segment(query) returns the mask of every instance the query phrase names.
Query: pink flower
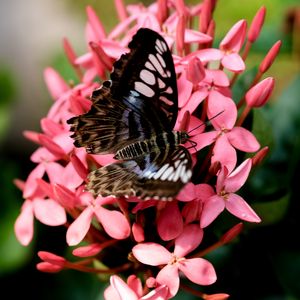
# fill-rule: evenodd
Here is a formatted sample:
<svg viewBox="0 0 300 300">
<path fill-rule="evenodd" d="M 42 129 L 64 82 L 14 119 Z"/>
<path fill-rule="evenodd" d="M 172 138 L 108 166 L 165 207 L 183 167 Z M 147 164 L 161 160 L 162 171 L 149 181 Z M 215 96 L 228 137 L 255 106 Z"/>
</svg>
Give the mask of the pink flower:
<svg viewBox="0 0 300 300">
<path fill-rule="evenodd" d="M 237 168 L 233 172 L 229 173 L 226 167 L 223 166 L 217 178 L 216 190 L 216 194 L 210 197 L 204 202 L 203 209 L 200 222 L 200 226 L 203 228 L 206 227 L 226 208 L 230 213 L 243 220 L 251 222 L 261 222 L 260 218 L 246 202 L 243 198 L 235 193 L 237 191 L 242 187 L 246 180 L 248 176 L 251 169 L 251 159 L 247 159 Z"/>
<path fill-rule="evenodd" d="M 216 279 L 216 275 L 213 266 L 206 260 L 202 258 L 194 258 L 188 259 L 183 256 L 185 256 L 196 248 L 201 242 L 203 236 L 203 232 L 197 225 L 193 225 L 186 226 L 181 235 L 175 239 L 174 253 L 172 253 L 164 247 L 155 243 L 145 243 L 139 244 L 133 247 L 132 251 L 136 259 L 142 263 L 154 266 L 165 265 L 159 272 L 157 275 L 156 280 L 160 284 L 168 286 L 171 298 L 177 293 L 179 286 L 179 270 L 190 280 L 195 283 L 203 285 L 208 285 L 214 283 Z"/>
<path fill-rule="evenodd" d="M 109 210 L 103 207 L 102 205 L 114 202 L 114 199 L 110 198 L 103 198 L 99 197 L 94 200 L 91 196 L 86 194 L 85 199 L 87 206 L 70 226 L 67 231 L 67 243 L 71 246 L 76 245 L 81 242 L 87 233 L 90 227 L 93 217 L 95 216 L 107 234 L 116 239 L 124 239 L 128 237 L 130 233 L 130 227 L 128 222 L 122 213 L 118 211 L 114 210 Z"/>
<path fill-rule="evenodd" d="M 168 292 L 168 288 L 164 285 L 162 285 L 143 296 L 143 292 L 141 282 L 135 275 L 128 276 L 127 285 L 118 275 L 114 275 L 110 277 L 110 281 L 111 285 L 105 290 L 104 295 L 104 300 L 154 300 L 167 299 Z"/>
</svg>

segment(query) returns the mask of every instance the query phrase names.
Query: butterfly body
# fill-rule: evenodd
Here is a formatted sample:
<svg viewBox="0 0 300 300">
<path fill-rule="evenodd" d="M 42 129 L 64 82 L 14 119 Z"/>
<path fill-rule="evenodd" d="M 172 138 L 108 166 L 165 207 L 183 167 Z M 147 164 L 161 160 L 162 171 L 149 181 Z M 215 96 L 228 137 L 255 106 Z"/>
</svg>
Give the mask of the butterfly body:
<svg viewBox="0 0 300 300">
<path fill-rule="evenodd" d="M 113 153 L 116 162 L 93 171 L 89 174 L 86 188 L 94 195 L 124 197 L 138 196 L 142 199 L 149 199 L 172 200 L 190 179 L 192 175 L 192 166 L 191 157 L 187 149 L 180 145 L 187 141 L 188 133 L 173 130 L 177 117 L 178 107 L 176 75 L 171 53 L 164 39 L 157 33 L 149 29 L 142 28 L 136 34 L 128 45 L 130 52 L 122 55 L 114 64 L 114 68 L 109 81 L 105 81 L 100 88 L 94 91 L 91 98 L 93 102 L 91 109 L 85 114 L 71 118 L 68 122 L 71 126 L 75 147 L 85 147 L 88 153 L 95 154 Z"/>
<path fill-rule="evenodd" d="M 181 144 L 185 143 L 188 138 L 187 133 L 178 131 L 172 131 L 168 132 L 163 132 L 157 135 L 155 135 L 148 139 L 142 141 L 138 141 L 130 144 L 117 151 L 114 158 L 120 160 L 126 160 L 135 158 L 139 156 L 143 156 L 152 152 L 158 153 L 167 149 L 173 150 Z"/>
</svg>

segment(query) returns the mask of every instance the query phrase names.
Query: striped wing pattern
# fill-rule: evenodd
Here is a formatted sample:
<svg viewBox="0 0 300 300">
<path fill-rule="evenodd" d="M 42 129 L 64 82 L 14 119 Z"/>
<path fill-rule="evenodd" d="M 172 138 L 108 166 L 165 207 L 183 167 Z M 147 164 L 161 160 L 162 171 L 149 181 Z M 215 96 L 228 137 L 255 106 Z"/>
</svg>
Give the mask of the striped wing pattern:
<svg viewBox="0 0 300 300">
<path fill-rule="evenodd" d="M 117 197 L 123 196 L 130 197 L 136 196 L 142 199 L 149 199 L 172 200 L 174 196 L 178 194 L 183 185 L 187 183 L 190 179 L 192 174 L 191 169 L 191 158 L 187 149 L 180 145 L 176 150 L 169 153 L 162 152 L 158 153 L 153 152 L 139 157 L 134 160 L 129 160 L 111 164 L 93 171 L 89 175 L 89 181 L 87 188 L 92 194 L 105 196 L 114 195 Z"/>
<path fill-rule="evenodd" d="M 165 140 L 162 145 L 155 144 L 155 136 L 161 136 L 164 132 L 170 135 L 176 121 L 178 108 L 176 76 L 171 53 L 164 39 L 157 33 L 149 29 L 142 28 L 136 34 L 128 46 L 130 51 L 122 56 L 114 63 L 114 67 L 109 80 L 104 82 L 101 87 L 92 93 L 92 108 L 86 113 L 68 120 L 74 141 L 75 147 L 85 147 L 88 153 L 97 154 L 115 153 L 137 142 L 144 141 L 154 143 L 151 147 L 151 152 L 146 152 L 131 159 L 126 159 L 91 172 L 88 179 L 87 190 L 91 191 L 95 196 L 100 195 L 104 196 L 113 195 L 117 197 L 126 196 L 137 196 L 143 199 L 152 198 L 168 200 L 175 196 L 186 182 L 190 180 L 191 174 L 191 160 L 189 152 L 183 147 L 175 144 L 173 140 Z"/>
</svg>

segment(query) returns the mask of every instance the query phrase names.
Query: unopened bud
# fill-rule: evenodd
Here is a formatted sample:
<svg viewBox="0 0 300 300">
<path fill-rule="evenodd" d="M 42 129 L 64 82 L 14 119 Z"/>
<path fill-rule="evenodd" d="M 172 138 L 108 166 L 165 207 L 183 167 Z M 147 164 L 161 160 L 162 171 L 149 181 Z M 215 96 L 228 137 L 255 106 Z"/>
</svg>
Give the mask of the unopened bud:
<svg viewBox="0 0 300 300">
<path fill-rule="evenodd" d="M 258 11 L 253 19 L 248 32 L 248 40 L 252 43 L 254 43 L 259 36 L 261 30 L 264 22 L 266 11 L 266 9 L 263 5 Z"/>
<path fill-rule="evenodd" d="M 232 240 L 240 234 L 243 229 L 243 223 L 238 223 L 226 232 L 220 239 L 220 241 L 224 244 L 231 242 Z"/>
<path fill-rule="evenodd" d="M 268 148 L 267 146 L 263 148 L 258 151 L 252 158 L 252 165 L 255 166 L 261 163 L 264 159 L 268 153 L 269 151 L 269 146 Z"/>
<path fill-rule="evenodd" d="M 264 105 L 266 103 L 270 96 L 273 90 L 274 86 L 274 78 L 270 77 L 268 77 L 257 84 L 250 89 L 246 94 L 245 98 L 248 106 L 251 107 L 260 107 Z"/>
<path fill-rule="evenodd" d="M 282 42 L 280 40 L 276 42 L 269 51 L 261 63 L 259 67 L 259 71 L 262 73 L 264 73 L 270 68 L 278 54 L 281 47 Z"/>
</svg>

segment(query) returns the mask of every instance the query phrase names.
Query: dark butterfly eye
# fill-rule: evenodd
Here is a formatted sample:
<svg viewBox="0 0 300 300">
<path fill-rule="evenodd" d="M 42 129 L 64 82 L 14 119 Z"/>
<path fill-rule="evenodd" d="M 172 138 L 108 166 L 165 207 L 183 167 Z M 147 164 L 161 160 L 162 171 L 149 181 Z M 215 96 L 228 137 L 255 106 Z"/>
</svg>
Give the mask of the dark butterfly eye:
<svg viewBox="0 0 300 300">
<path fill-rule="evenodd" d="M 190 179 L 192 174 L 190 153 L 178 142 L 178 135 L 182 135 L 183 140 L 189 137 L 185 134 L 172 131 L 177 118 L 178 106 L 176 77 L 172 55 L 164 39 L 157 32 L 141 27 L 128 45 L 130 52 L 122 55 L 115 63 L 110 80 L 103 82 L 102 87 L 94 91 L 92 96 L 93 104 L 88 113 L 72 118 L 68 122 L 71 126 L 75 146 L 86 148 L 87 152 L 94 154 L 114 153 L 116 158 L 120 161 L 98 169 L 90 173 L 87 189 L 95 195 L 113 195 L 117 197 L 137 196 L 143 199 L 151 198 L 165 200 L 171 200 Z"/>
</svg>

